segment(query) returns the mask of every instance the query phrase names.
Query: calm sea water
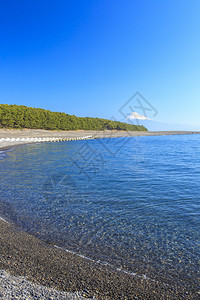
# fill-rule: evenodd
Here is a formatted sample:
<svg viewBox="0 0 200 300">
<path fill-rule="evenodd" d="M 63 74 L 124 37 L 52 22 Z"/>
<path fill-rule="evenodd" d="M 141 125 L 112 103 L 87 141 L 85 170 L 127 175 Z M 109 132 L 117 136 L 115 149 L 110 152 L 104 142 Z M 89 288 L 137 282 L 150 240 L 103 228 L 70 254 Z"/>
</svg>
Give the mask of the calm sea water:
<svg viewBox="0 0 200 300">
<path fill-rule="evenodd" d="M 190 286 L 198 286 L 200 281 L 200 135 L 185 135 L 181 136 L 163 136 L 122 138 L 25 145 L 0 154 L 0 212 L 2 216 L 13 221 L 25 230 L 47 241 L 98 261 L 110 264 L 117 268 L 131 273 L 135 276 L 143 276 L 152 279 L 162 278 L 166 282 L 171 281 Z"/>
</svg>

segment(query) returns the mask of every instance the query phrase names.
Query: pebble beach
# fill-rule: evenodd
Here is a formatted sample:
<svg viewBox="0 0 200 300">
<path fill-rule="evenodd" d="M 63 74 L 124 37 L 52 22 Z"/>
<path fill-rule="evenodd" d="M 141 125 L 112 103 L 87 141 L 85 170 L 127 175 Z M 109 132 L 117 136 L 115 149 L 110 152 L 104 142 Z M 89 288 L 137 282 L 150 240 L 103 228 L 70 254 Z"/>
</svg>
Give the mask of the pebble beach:
<svg viewBox="0 0 200 300">
<path fill-rule="evenodd" d="M 192 290 L 184 286 L 178 286 L 174 283 L 169 281 L 164 282 L 162 278 L 155 281 L 148 278 L 144 278 L 125 273 L 110 266 L 96 262 L 66 251 L 50 243 L 46 243 L 23 231 L 7 220 L 6 216 L 0 219 L 0 283 L 0 298 L 3 299 L 198 299 L 200 295 L 198 291 Z M 125 137 L 135 136 L 169 135 L 182 134 L 198 134 L 198 132 L 134 132 L 112 131 L 77 131 L 73 132 L 59 131 L 32 130 L 28 129 L 22 130 L 16 130 L 0 129 L 0 150 L 27 143 L 50 142 L 57 142 L 83 139 Z M 0 217 L 1 215 L 1 206 L 0 208 Z"/>
</svg>

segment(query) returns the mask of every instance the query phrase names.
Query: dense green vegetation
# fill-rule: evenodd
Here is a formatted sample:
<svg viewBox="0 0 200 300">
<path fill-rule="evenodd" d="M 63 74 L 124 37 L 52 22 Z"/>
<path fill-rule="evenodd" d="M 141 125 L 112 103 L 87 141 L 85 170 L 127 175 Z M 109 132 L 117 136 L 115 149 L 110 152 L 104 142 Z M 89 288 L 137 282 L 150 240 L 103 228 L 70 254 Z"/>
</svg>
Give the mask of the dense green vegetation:
<svg viewBox="0 0 200 300">
<path fill-rule="evenodd" d="M 57 130 L 115 130 L 138 131 L 148 131 L 144 126 L 135 125 L 131 125 L 126 123 L 115 121 L 97 118 L 83 117 L 77 117 L 73 115 L 69 115 L 64 113 L 54 112 L 47 110 L 42 109 L 23 106 L 14 105 L 0 104 L 0 128 L 29 128 L 34 129 Z"/>
</svg>

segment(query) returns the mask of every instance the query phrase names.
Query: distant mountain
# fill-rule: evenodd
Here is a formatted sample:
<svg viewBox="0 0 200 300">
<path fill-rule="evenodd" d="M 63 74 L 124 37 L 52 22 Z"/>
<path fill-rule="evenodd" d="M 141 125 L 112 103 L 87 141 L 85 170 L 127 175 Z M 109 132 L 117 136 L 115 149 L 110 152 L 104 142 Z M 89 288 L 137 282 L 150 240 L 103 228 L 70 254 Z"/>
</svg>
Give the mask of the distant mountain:
<svg viewBox="0 0 200 300">
<path fill-rule="evenodd" d="M 200 126 L 195 125 L 181 124 L 166 123 L 150 120 L 134 120 L 128 123 L 131 124 L 141 125 L 145 126 L 149 131 L 200 131 Z"/>
</svg>

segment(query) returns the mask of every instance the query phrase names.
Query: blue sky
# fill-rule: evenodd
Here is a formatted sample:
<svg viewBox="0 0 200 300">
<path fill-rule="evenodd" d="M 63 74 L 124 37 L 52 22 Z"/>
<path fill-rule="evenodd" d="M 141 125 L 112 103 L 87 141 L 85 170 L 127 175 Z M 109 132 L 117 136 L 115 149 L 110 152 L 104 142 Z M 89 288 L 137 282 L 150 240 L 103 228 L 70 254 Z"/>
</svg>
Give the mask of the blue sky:
<svg viewBox="0 0 200 300">
<path fill-rule="evenodd" d="M 72 1 L 21 0 L 15 1 L 0 1 L 0 103 L 16 104 L 42 108 L 82 116 L 123 119 L 119 109 L 138 91 L 158 112 L 155 119 L 163 123 L 176 124 L 187 124 L 183 129 L 200 130 L 200 81 L 200 0 L 194 0 L 116 0 L 82 0 Z M 171 125 L 170 129 L 182 129 L 182 126 Z M 143 113 L 138 109 L 138 113 Z"/>
</svg>

